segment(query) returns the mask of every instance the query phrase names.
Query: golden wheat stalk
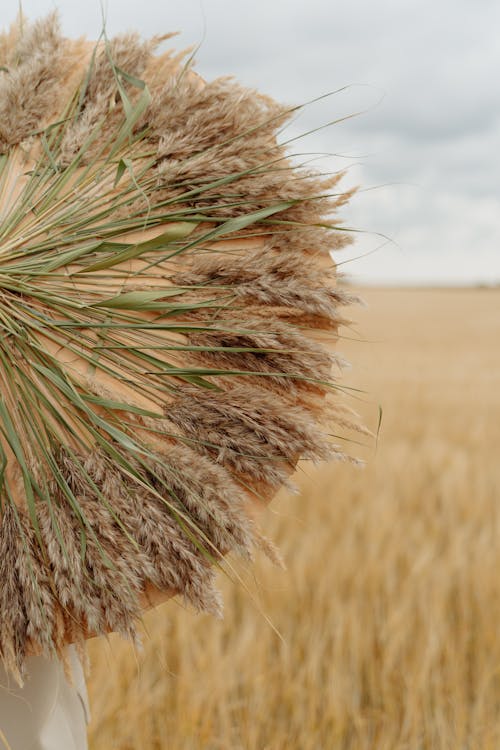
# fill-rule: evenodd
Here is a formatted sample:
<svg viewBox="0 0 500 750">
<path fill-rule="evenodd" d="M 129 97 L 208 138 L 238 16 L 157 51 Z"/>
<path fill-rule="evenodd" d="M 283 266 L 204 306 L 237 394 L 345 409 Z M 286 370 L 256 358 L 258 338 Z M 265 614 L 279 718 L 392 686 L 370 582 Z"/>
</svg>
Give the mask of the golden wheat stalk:
<svg viewBox="0 0 500 750">
<path fill-rule="evenodd" d="M 338 392 L 331 350 L 349 296 L 337 289 L 329 252 L 346 244 L 349 238 L 330 218 L 350 194 L 334 192 L 341 174 L 327 179 L 293 165 L 275 135 L 294 111 L 224 78 L 205 84 L 177 54 L 157 52 L 162 36 L 145 41 L 133 33 L 94 44 L 62 38 L 55 15 L 32 24 L 16 25 L 0 38 L 0 482 L 0 657 L 21 682 L 28 649 L 61 655 L 64 644 L 113 630 L 133 637 L 147 589 L 180 594 L 196 608 L 220 613 L 221 605 L 214 583 L 214 568 L 231 549 L 250 557 L 255 546 L 274 553 L 247 509 L 274 494 L 300 458 L 323 459 L 345 455 L 328 436 L 329 424 L 349 425 L 344 408 L 326 396 Z"/>
</svg>

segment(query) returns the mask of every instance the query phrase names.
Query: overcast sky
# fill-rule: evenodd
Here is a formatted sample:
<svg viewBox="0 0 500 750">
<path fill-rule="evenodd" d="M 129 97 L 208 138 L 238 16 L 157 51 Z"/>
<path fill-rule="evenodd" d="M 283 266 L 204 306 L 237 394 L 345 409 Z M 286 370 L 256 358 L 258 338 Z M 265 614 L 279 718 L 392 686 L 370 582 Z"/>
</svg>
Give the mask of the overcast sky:
<svg viewBox="0 0 500 750">
<path fill-rule="evenodd" d="M 288 130 L 289 138 L 355 112 L 362 113 L 293 143 L 296 151 L 329 153 L 337 156 L 316 156 L 315 164 L 322 169 L 348 168 L 345 185 L 358 184 L 362 189 L 342 213 L 345 225 L 361 230 L 352 249 L 336 260 L 347 261 L 343 268 L 353 279 L 373 283 L 500 283 L 500 49 L 500 1 L 491 0 L 250 0 L 107 0 L 107 30 L 109 35 L 135 28 L 145 36 L 177 29 L 181 34 L 169 42 L 181 48 L 202 43 L 196 57 L 198 71 L 207 79 L 233 73 L 243 84 L 257 88 L 286 103 L 298 104 L 342 87 L 349 88 L 307 108 Z M 95 39 L 101 28 L 100 0 L 58 0 L 23 0 L 25 14 L 34 18 L 58 6 L 64 31 L 71 36 L 83 34 Z M 2 0 L 4 25 L 15 19 L 18 6 L 17 0 Z"/>
</svg>

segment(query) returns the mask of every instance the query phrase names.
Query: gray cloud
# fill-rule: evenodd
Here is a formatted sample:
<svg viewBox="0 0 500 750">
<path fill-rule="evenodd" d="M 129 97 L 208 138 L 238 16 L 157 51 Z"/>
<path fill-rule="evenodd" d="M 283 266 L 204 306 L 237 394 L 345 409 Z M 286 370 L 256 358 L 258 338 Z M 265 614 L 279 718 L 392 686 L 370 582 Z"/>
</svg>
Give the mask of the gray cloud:
<svg viewBox="0 0 500 750">
<path fill-rule="evenodd" d="M 325 156 L 316 163 L 322 169 L 350 168 L 344 184 L 378 188 L 360 193 L 343 212 L 347 224 L 392 237 L 394 243 L 361 260 L 345 263 L 351 274 L 366 281 L 469 283 L 500 280 L 500 236 L 498 176 L 500 172 L 500 98 L 498 94 L 500 4 L 494 0 L 342 0 L 253 0 L 252 4 L 227 0 L 177 0 L 159 4 L 156 0 L 108 0 L 108 34 L 135 28 L 145 35 L 178 29 L 182 32 L 173 43 L 180 48 L 203 41 L 196 55 L 198 70 L 207 78 L 232 73 L 243 83 L 269 93 L 284 103 L 296 104 L 352 83 L 347 90 L 308 107 L 284 134 L 290 137 L 358 111 L 364 113 L 293 143 L 294 150 L 345 154 L 345 158 Z M 25 13 L 35 17 L 58 5 L 66 34 L 94 36 L 100 31 L 101 13 L 98 0 L 76 5 L 72 0 L 24 0 Z M 347 257 L 367 252 L 382 241 L 377 234 L 361 234 Z M 4 1 L 4 24 L 16 17 L 17 0 Z"/>
</svg>

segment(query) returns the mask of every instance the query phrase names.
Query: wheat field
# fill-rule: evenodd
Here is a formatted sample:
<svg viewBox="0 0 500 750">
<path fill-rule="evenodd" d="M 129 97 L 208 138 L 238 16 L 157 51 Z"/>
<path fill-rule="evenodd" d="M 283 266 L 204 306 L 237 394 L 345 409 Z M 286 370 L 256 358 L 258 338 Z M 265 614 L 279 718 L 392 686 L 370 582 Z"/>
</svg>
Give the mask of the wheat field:
<svg viewBox="0 0 500 750">
<path fill-rule="evenodd" d="M 98 750 L 495 750 L 500 746 L 500 289 L 442 290 L 365 289 L 360 291 L 369 306 L 352 311 L 353 325 L 345 330 L 340 349 L 353 366 L 343 380 L 353 390 L 350 402 L 376 432 L 380 406 L 382 419 L 377 445 L 365 438 L 348 449 L 368 462 L 363 470 L 342 464 L 319 468 L 304 464 L 296 476 L 299 494 L 280 493 L 266 515 L 268 533 L 279 544 L 288 568 L 285 572 L 259 559 L 251 570 L 238 566 L 247 588 L 220 577 L 225 600 L 224 621 L 186 611 L 180 603 L 168 602 L 145 616 L 142 652 L 118 637 L 89 642 L 92 670 L 89 686 L 91 705 L 90 748 Z"/>
</svg>

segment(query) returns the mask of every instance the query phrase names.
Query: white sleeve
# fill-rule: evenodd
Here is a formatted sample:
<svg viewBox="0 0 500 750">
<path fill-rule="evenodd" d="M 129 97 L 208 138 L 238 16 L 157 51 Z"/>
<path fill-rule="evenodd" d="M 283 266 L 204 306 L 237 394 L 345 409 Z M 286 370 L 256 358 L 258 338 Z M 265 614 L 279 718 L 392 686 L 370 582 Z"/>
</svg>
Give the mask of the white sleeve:
<svg viewBox="0 0 500 750">
<path fill-rule="evenodd" d="M 74 677 L 74 686 L 70 685 L 65 677 L 63 665 L 59 660 L 49 659 L 39 656 L 28 657 L 28 676 L 23 688 L 19 688 L 12 678 L 8 676 L 0 665 L 0 747 L 6 746 L 14 750 L 87 750 L 87 724 L 90 718 L 87 693 L 82 666 L 73 647 L 69 647 L 71 665 Z"/>
</svg>

